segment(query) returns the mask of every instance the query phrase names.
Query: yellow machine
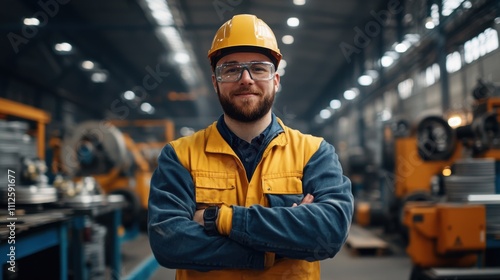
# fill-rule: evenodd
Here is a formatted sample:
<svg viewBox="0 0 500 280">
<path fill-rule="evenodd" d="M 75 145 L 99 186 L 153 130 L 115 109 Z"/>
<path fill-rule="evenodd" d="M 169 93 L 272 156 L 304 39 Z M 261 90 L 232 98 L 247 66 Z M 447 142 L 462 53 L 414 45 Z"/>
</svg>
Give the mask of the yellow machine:
<svg viewBox="0 0 500 280">
<path fill-rule="evenodd" d="M 396 145 L 395 149 L 398 156 L 395 160 L 396 167 L 395 172 L 395 196 L 399 199 L 404 200 L 415 194 L 425 194 L 431 196 L 431 178 L 442 173 L 443 169 L 452 165 L 454 161 L 462 156 L 462 149 L 460 145 L 458 145 L 451 155 L 445 158 L 429 161 L 431 160 L 424 160 L 419 154 L 418 141 L 416 137 L 409 137 L 396 139 Z"/>
<path fill-rule="evenodd" d="M 412 181 L 425 182 L 433 172 L 437 173 L 445 166 L 449 166 L 440 183 L 443 195 L 438 197 L 439 192 L 433 191 L 433 202 L 405 202 L 403 213 L 403 221 L 408 230 L 408 241 L 407 252 L 415 266 L 410 279 L 500 279 L 500 181 L 499 177 L 500 145 L 500 98 L 484 94 L 484 87 L 474 90 L 475 102 L 472 109 L 473 117 L 472 122 L 455 130 L 455 136 L 460 142 L 455 144 L 456 150 L 447 162 L 431 161 L 424 162 L 406 177 L 405 182 L 396 182 L 396 196 L 401 197 L 419 189 Z M 398 157 L 407 161 L 411 156 L 411 148 L 415 142 L 405 149 L 400 141 L 396 148 Z M 402 162 L 398 162 L 395 168 L 400 168 Z M 419 163 L 418 159 L 414 157 L 414 162 Z"/>
<path fill-rule="evenodd" d="M 120 121 L 90 121 L 82 123 L 64 137 L 61 154 L 62 165 L 65 173 L 75 180 L 87 176 L 93 176 L 102 191 L 107 194 L 120 194 L 124 196 L 128 204 L 122 215 L 122 223 L 126 228 L 135 225 L 140 221 L 141 226 L 145 225 L 151 176 L 157 164 L 156 160 L 161 149 L 166 143 L 174 138 L 174 130 L 173 123 L 168 120 L 152 120 Z"/>
<path fill-rule="evenodd" d="M 392 138 L 391 145 L 393 145 L 391 156 L 393 156 L 392 170 L 384 172 L 381 181 L 385 185 L 385 191 L 390 190 L 391 199 L 381 202 L 385 205 L 390 205 L 384 213 L 380 214 L 381 210 L 375 209 L 373 202 L 358 202 L 356 209 L 356 222 L 363 226 L 372 225 L 376 215 L 386 215 L 384 219 L 379 219 L 391 224 L 396 228 L 402 225 L 402 215 L 404 206 L 407 202 L 416 201 L 433 201 L 435 191 L 432 182 L 433 178 L 442 174 L 443 170 L 447 169 L 458 159 L 462 157 L 463 149 L 461 144 L 457 143 L 454 131 L 445 120 L 437 116 L 427 116 L 418 121 L 413 129 L 408 128 L 408 132 L 403 135 L 391 135 L 386 137 Z"/>
<path fill-rule="evenodd" d="M 477 263 L 479 254 L 485 250 L 486 246 L 486 215 L 484 205 L 463 205 L 447 203 L 434 204 L 422 202 L 414 202 L 406 204 L 404 214 L 404 223 L 409 229 L 409 242 L 407 251 L 412 260 L 415 265 L 422 268 L 439 267 L 462 267 L 473 266 Z"/>
</svg>

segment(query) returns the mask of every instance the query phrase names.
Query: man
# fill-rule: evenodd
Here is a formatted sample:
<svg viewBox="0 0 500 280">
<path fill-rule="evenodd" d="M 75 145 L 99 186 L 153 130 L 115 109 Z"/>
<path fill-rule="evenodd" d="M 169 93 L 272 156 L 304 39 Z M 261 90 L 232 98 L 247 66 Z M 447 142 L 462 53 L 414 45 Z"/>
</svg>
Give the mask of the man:
<svg viewBox="0 0 500 280">
<path fill-rule="evenodd" d="M 333 257 L 345 242 L 351 222 L 353 203 L 350 180 L 344 176 L 334 148 L 323 139 L 303 134 L 286 126 L 270 111 L 281 79 L 276 72 L 281 56 L 273 32 L 263 21 L 252 15 L 236 15 L 219 29 L 208 54 L 213 70 L 212 81 L 224 112 L 217 122 L 191 136 L 178 139 L 165 146 L 158 159 L 159 165 L 152 178 L 149 202 L 149 234 L 151 247 L 158 262 L 163 266 L 177 269 L 176 279 L 320 279 L 319 260 Z"/>
</svg>

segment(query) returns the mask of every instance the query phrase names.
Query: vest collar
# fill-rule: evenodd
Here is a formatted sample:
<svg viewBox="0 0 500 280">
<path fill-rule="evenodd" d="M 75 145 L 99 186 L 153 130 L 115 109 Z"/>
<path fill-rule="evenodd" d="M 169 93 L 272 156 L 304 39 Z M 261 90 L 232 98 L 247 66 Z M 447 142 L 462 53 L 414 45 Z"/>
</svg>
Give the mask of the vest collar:
<svg viewBox="0 0 500 280">
<path fill-rule="evenodd" d="M 235 154 L 231 147 L 225 140 L 220 133 L 217 128 L 217 122 L 213 122 L 206 130 L 206 141 L 206 152 L 218 153 L 231 154 Z M 286 134 L 284 131 L 286 132 L 287 128 L 280 119 L 273 114 L 273 120 L 274 118 L 282 129 L 274 132 L 272 131 L 269 133 L 278 133 L 278 135 L 271 141 L 266 149 L 275 145 L 280 146 L 285 146 L 288 142 Z"/>
</svg>

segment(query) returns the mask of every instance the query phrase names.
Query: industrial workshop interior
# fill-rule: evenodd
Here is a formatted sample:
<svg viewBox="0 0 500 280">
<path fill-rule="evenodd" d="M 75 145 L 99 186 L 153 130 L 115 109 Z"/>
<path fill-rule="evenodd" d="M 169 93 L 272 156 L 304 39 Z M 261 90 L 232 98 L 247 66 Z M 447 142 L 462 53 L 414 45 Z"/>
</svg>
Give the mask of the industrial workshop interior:
<svg viewBox="0 0 500 280">
<path fill-rule="evenodd" d="M 155 280 L 176 278 L 176 269 L 162 267 L 153 254 L 148 235 L 148 206 L 151 178 L 158 165 L 158 157 L 166 144 L 199 131 L 216 122 L 223 113 L 213 81 L 208 53 L 218 29 L 236 15 L 251 14 L 264 21 L 273 32 L 283 58 L 275 70 L 280 78 L 272 111 L 286 126 L 319 137 L 334 146 L 344 174 L 350 181 L 354 200 L 352 222 L 345 243 L 334 257 L 321 260 L 321 280 L 500 279 L 500 0 L 329 0 L 247 0 L 87 0 L 8 0 L 0 2 L 0 196 L 1 279 L 100 279 Z M 240 73 L 253 74 L 254 69 L 244 66 Z"/>
</svg>

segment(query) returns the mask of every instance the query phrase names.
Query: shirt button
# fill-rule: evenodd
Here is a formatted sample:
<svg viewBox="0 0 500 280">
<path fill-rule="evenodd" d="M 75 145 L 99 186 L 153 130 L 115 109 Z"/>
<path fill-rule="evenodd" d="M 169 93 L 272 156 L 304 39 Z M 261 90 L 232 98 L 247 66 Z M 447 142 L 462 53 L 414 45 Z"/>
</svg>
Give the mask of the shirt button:
<svg viewBox="0 0 500 280">
<path fill-rule="evenodd" d="M 250 162 L 250 158 L 246 158 L 245 161 L 246 162 Z"/>
<path fill-rule="evenodd" d="M 271 187 L 268 187 L 267 190 L 270 191 L 271 189 Z"/>
</svg>

